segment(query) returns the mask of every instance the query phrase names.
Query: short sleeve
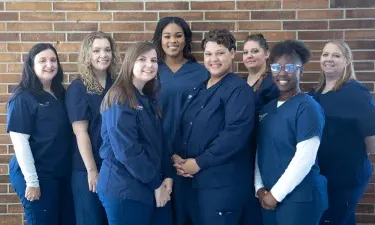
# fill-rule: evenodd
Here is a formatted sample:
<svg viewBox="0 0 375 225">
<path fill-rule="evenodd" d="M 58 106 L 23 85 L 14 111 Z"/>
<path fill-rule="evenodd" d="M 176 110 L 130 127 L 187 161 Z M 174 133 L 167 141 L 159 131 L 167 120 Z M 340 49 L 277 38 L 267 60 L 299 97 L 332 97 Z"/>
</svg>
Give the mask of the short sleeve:
<svg viewBox="0 0 375 225">
<path fill-rule="evenodd" d="M 70 123 L 72 123 L 78 121 L 90 120 L 91 118 L 90 110 L 89 105 L 87 101 L 86 94 L 86 88 L 81 80 L 75 80 L 68 88 L 66 93 L 65 102 L 69 119 Z"/>
<path fill-rule="evenodd" d="M 7 119 L 7 132 L 13 131 L 14 132 L 31 135 L 33 124 L 33 113 L 34 109 L 32 96 L 25 93 L 21 92 L 9 102 L 8 106 Z M 34 104 L 37 104 L 36 100 Z"/>
<path fill-rule="evenodd" d="M 308 100 L 301 103 L 298 109 L 296 120 L 296 131 L 297 143 L 307 140 L 315 136 L 321 138 L 325 122 L 323 110 L 321 108 L 315 100 L 313 100 L 310 96 L 306 96 Z"/>
<path fill-rule="evenodd" d="M 358 126 L 364 137 L 371 136 L 375 135 L 375 102 L 370 93 L 368 89 L 364 86 L 358 83 L 356 85 L 352 85 L 349 90 L 347 98 L 350 102 L 350 107 L 354 110 L 353 115 L 358 122 Z"/>
</svg>

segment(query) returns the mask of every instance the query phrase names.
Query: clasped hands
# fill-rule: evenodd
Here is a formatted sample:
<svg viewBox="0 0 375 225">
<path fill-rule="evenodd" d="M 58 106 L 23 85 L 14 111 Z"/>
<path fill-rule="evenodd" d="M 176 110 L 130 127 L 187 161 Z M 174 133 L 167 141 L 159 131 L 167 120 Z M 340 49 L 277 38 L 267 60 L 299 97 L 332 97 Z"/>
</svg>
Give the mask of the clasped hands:
<svg viewBox="0 0 375 225">
<path fill-rule="evenodd" d="M 172 165 L 176 168 L 177 172 L 177 175 L 185 177 L 189 177 L 192 178 L 193 176 L 194 175 L 200 171 L 200 168 L 196 162 L 196 160 L 192 158 L 184 159 L 178 155 L 174 154 L 172 157 L 173 162 L 174 164 Z"/>
<path fill-rule="evenodd" d="M 157 207 L 164 207 L 167 203 L 167 202 L 171 200 L 171 195 L 172 191 L 173 181 L 171 178 L 166 178 L 158 189 L 155 189 L 154 193 Z"/>
<path fill-rule="evenodd" d="M 274 210 L 275 209 L 278 202 L 277 201 L 274 197 L 270 191 L 268 191 L 264 188 L 260 188 L 257 192 L 258 198 L 259 196 L 259 201 L 261 205 L 264 209 L 270 210 Z"/>
</svg>

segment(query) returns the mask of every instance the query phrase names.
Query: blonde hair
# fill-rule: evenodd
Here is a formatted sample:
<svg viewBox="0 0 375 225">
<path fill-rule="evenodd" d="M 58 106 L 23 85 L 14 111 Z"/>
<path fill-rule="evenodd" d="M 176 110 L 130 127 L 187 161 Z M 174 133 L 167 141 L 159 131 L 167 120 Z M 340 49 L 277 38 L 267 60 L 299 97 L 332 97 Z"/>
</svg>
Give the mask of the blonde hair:
<svg viewBox="0 0 375 225">
<path fill-rule="evenodd" d="M 350 80 L 356 80 L 353 63 L 353 56 L 350 48 L 347 43 L 343 40 L 329 40 L 326 45 L 330 43 L 335 44 L 341 51 L 347 63 L 346 67 L 344 69 L 343 75 L 340 77 L 334 86 L 333 89 L 335 91 L 339 90 L 344 84 Z M 325 75 L 323 71 L 321 71 L 321 72 L 318 83 L 315 89 L 315 91 L 319 91 L 323 90 L 326 84 L 326 79 Z"/>
<path fill-rule="evenodd" d="M 95 31 L 86 36 L 83 41 L 81 45 L 78 60 L 78 66 L 79 76 L 83 81 L 84 85 L 87 87 L 87 91 L 92 93 L 101 94 L 104 89 L 99 83 L 94 75 L 91 63 L 92 45 L 95 39 L 106 39 L 109 41 L 112 53 L 112 58 L 110 66 L 107 70 L 107 74 L 110 74 L 112 80 L 116 80 L 118 70 L 117 69 L 118 64 L 120 59 L 116 44 L 110 35 L 106 33 L 99 31 Z"/>
</svg>

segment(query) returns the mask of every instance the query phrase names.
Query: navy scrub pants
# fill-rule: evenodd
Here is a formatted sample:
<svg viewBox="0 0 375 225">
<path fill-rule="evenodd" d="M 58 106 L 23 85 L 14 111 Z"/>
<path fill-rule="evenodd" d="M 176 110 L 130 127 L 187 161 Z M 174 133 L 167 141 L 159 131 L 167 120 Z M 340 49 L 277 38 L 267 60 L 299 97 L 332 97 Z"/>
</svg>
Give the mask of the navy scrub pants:
<svg viewBox="0 0 375 225">
<path fill-rule="evenodd" d="M 329 208 L 324 213 L 320 222 L 320 225 L 356 225 L 356 218 L 355 214 L 357 205 L 361 197 L 365 191 L 367 186 L 368 181 L 366 183 L 356 188 L 348 190 L 341 190 L 337 188 L 329 188 L 328 191 Z"/>
<path fill-rule="evenodd" d="M 165 207 L 158 208 L 154 205 L 145 204 L 141 202 L 128 199 L 124 199 L 104 194 L 98 193 L 99 197 L 105 209 L 107 216 L 109 225 L 172 225 L 171 207 L 169 202 Z"/>
<path fill-rule="evenodd" d="M 60 180 L 52 178 L 45 178 L 39 177 L 39 182 L 41 193 L 40 200 L 28 201 L 25 197 L 26 183 L 23 175 L 20 169 L 15 170 L 17 171 L 10 171 L 10 180 L 12 185 L 20 199 L 24 209 L 25 217 L 28 225 L 68 225 L 75 224 L 74 208 L 70 184 L 70 179 Z"/>
<path fill-rule="evenodd" d="M 182 178 L 178 177 L 179 181 L 176 180 L 175 185 L 176 185 L 174 197 L 175 197 L 174 201 L 175 225 L 236 225 L 241 224 L 240 222 L 245 210 L 246 202 L 248 198 L 248 187 L 239 185 L 214 188 L 208 188 L 202 189 L 192 188 L 190 178 Z"/>
<path fill-rule="evenodd" d="M 72 178 L 72 189 L 74 204 L 76 219 L 76 225 L 107 225 L 107 219 L 105 211 L 101 203 L 97 194 L 90 191 L 88 185 L 87 171 L 73 171 Z"/>
</svg>

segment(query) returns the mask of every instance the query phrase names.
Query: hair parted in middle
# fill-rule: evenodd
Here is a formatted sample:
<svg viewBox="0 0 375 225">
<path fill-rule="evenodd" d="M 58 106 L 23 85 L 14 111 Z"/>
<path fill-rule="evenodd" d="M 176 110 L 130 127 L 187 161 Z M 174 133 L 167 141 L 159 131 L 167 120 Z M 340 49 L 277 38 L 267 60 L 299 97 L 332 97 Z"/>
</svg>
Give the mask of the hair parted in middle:
<svg viewBox="0 0 375 225">
<path fill-rule="evenodd" d="M 143 42 L 138 42 L 129 46 L 125 53 L 125 54 L 121 69 L 116 80 L 105 96 L 101 105 L 101 112 L 102 112 L 111 107 L 112 104 L 129 104 L 131 108 L 136 109 L 137 105 L 137 100 L 135 90 L 133 83 L 134 74 L 133 73 L 134 64 L 141 55 L 148 52 L 152 50 L 156 51 L 156 47 L 153 43 L 146 41 L 141 41 Z M 160 83 L 159 74 L 157 73 L 156 77 L 146 83 L 142 91 L 146 96 L 156 99 L 158 93 L 160 89 Z M 158 114 L 161 118 L 161 114 L 159 110 Z"/>
<path fill-rule="evenodd" d="M 204 50 L 206 46 L 207 42 L 214 42 L 218 44 L 224 45 L 229 51 L 233 50 L 236 51 L 236 41 L 233 35 L 229 30 L 225 29 L 215 29 L 208 32 L 203 40 L 202 39 L 201 46 L 202 50 Z"/>
<path fill-rule="evenodd" d="M 326 45 L 330 43 L 336 45 L 341 51 L 347 63 L 342 75 L 338 80 L 334 86 L 333 89 L 335 91 L 339 90 L 345 83 L 351 80 L 357 80 L 354 69 L 353 59 L 353 55 L 351 50 L 348 44 L 343 40 L 338 39 L 336 40 L 331 40 L 326 43 Z M 316 87 L 315 88 L 316 91 L 322 91 L 324 88 L 326 84 L 326 80 L 324 72 L 322 71 L 320 75 L 318 83 Z"/>
<path fill-rule="evenodd" d="M 251 41 L 253 41 L 259 44 L 260 48 L 262 48 L 265 52 L 269 51 L 269 46 L 266 39 L 264 38 L 263 34 L 257 33 L 247 36 L 249 37 L 245 40 L 244 45 L 248 42 Z M 260 87 L 263 81 L 267 75 L 270 71 L 269 64 L 269 58 L 268 58 L 265 63 L 266 63 L 266 69 L 262 75 L 261 73 L 261 75 L 258 82 L 255 85 L 253 90 L 255 91 L 259 90 Z"/>
<path fill-rule="evenodd" d="M 87 91 L 92 92 L 97 94 L 101 94 L 104 89 L 99 83 L 95 76 L 92 68 L 91 61 L 92 46 L 95 39 L 106 39 L 109 41 L 112 53 L 112 58 L 110 66 L 107 70 L 107 74 L 111 76 L 113 81 L 116 79 L 118 71 L 118 67 L 120 60 L 119 52 L 118 52 L 116 43 L 110 35 L 106 33 L 100 31 L 96 31 L 87 35 L 82 42 L 79 53 L 78 60 L 78 66 L 79 76 L 83 81 L 84 85 L 87 87 Z"/>
<path fill-rule="evenodd" d="M 164 61 L 165 54 L 162 48 L 162 35 L 164 28 L 170 24 L 176 24 L 181 27 L 183 31 L 185 39 L 185 46 L 183 50 L 183 57 L 189 61 L 196 62 L 195 58 L 191 52 L 192 32 L 189 26 L 185 20 L 179 17 L 165 17 L 161 19 L 158 21 L 153 37 L 152 41 L 156 47 L 156 49 L 158 53 L 158 59 L 159 63 Z"/>
</svg>

